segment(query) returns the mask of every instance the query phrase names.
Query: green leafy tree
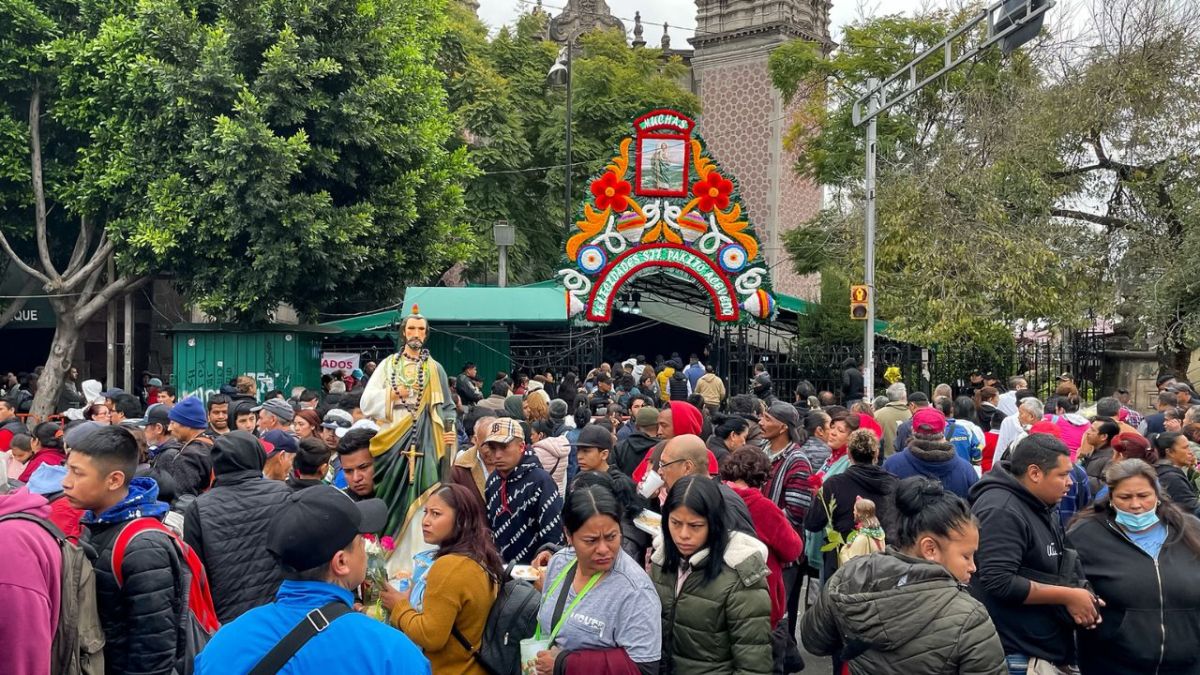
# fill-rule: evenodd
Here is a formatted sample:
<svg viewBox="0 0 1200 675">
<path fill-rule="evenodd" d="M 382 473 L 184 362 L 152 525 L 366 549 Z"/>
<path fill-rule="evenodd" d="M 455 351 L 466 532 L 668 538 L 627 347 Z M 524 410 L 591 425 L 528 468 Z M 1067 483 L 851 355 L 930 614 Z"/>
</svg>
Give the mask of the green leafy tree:
<svg viewBox="0 0 1200 675">
<path fill-rule="evenodd" d="M 475 15 L 457 7 L 450 11 L 455 26 L 444 41 L 443 60 L 452 109 L 459 115 L 472 162 L 481 171 L 469 184 L 466 195 L 468 217 L 481 237 L 490 239 L 490 229 L 495 220 L 507 220 L 517 228 L 517 245 L 510 250 L 510 281 L 523 284 L 552 278 L 562 256 L 565 239 L 565 88 L 548 86 L 546 77 L 557 56 L 560 46 L 544 39 L 546 15 L 534 13 L 523 15 L 514 27 L 503 27 L 490 41 Z M 651 107 L 673 107 L 691 116 L 699 112 L 699 101 L 683 84 L 687 69 L 678 58 L 664 59 L 659 49 L 630 48 L 620 31 L 598 31 L 583 35 L 573 59 L 572 215 L 588 193 L 589 179 L 610 159 L 620 138 L 629 134 L 630 120 Z M 473 272 L 480 277 L 491 264 L 491 253 L 477 260 Z"/>
<path fill-rule="evenodd" d="M 1046 105 L 1055 81 L 1042 55 L 1019 52 L 1005 58 L 997 49 L 942 79 L 879 118 L 879 178 L 876 260 L 879 311 L 898 337 L 929 343 L 991 336 L 997 328 L 1035 319 L 1061 326 L 1080 325 L 1086 309 L 1098 303 L 1111 280 L 1103 275 L 1104 236 L 1054 211 L 1055 205 L 1069 200 L 1077 190 L 1055 177 L 1069 168 L 1071 157 L 1062 151 L 1064 138 L 1051 119 L 1064 117 L 1060 107 Z M 962 23 L 975 10 L 926 12 L 914 18 L 886 17 L 847 27 L 841 47 L 829 57 L 797 40 L 772 55 L 771 66 L 774 83 L 790 98 L 815 87 L 827 87 L 827 99 L 814 98 L 792 131 L 791 140 L 800 150 L 796 170 L 836 189 L 837 200 L 811 223 L 830 244 L 819 250 L 804 236 L 789 237 L 789 252 L 808 267 L 826 251 L 842 252 L 838 262 L 861 266 L 863 129 L 851 125 L 851 104 L 871 77 L 885 77 Z M 935 59 L 919 75 L 930 74 L 941 65 Z"/>
<path fill-rule="evenodd" d="M 446 147 L 455 130 L 435 59 L 446 22 L 439 0 L 305 3 L 294 1 L 192 3 L 188 0 L 46 3 L 0 0 L 0 242 L 13 264 L 41 283 L 56 312 L 56 332 L 33 412 L 49 413 L 82 325 L 107 303 L 159 274 L 171 274 L 186 297 L 220 320 L 262 321 L 279 302 L 289 302 L 307 319 L 336 298 L 394 295 L 404 283 L 436 277 L 456 260 L 473 255 L 473 232 L 461 223 L 462 183 L 471 171 L 465 151 Z"/>
</svg>

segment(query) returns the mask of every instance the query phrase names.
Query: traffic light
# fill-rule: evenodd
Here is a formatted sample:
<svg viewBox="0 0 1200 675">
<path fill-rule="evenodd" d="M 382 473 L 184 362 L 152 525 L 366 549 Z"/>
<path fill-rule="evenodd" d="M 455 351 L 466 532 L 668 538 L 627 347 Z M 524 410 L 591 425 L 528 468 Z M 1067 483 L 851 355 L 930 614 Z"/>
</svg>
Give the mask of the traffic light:
<svg viewBox="0 0 1200 675">
<path fill-rule="evenodd" d="M 995 21 L 995 30 L 998 34 L 1013 25 L 1025 22 L 1027 16 L 1047 4 L 1048 0 L 1005 0 L 1003 6 L 1000 17 Z M 1045 16 L 1045 11 L 1035 16 L 1021 27 L 1001 40 L 1001 46 L 1005 55 L 1009 54 L 1023 45 L 1037 37 L 1041 30 Z"/>
<path fill-rule="evenodd" d="M 868 311 L 869 289 L 867 285 L 852 285 L 850 291 L 850 316 L 852 320 L 867 320 Z"/>
</svg>

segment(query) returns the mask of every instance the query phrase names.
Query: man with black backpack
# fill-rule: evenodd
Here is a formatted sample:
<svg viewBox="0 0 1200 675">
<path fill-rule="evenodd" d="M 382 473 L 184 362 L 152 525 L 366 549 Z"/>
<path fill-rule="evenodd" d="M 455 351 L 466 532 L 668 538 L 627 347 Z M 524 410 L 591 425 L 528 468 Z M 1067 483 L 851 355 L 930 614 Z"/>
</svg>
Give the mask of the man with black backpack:
<svg viewBox="0 0 1200 675">
<path fill-rule="evenodd" d="M 263 675 L 285 672 L 292 675 L 385 674 L 428 675 L 431 671 L 429 661 L 403 633 L 352 609 L 355 591 L 366 578 L 367 560 L 363 536 L 384 529 L 388 507 L 380 499 L 353 500 L 334 487 L 321 485 L 292 493 L 274 515 L 266 534 L 267 549 L 283 567 L 284 579 L 273 603 L 248 611 L 219 631 L 195 660 L 196 675 L 252 674 Z"/>
<path fill-rule="evenodd" d="M 202 578 L 204 568 L 189 567 L 186 554 L 159 521 L 168 512 L 168 505 L 157 500 L 158 486 L 152 478 L 134 477 L 139 457 L 138 443 L 127 429 L 108 425 L 91 433 L 71 448 L 62 487 L 71 506 L 85 510 L 83 521 L 86 531 L 81 542 L 94 564 L 97 607 L 105 638 L 104 658 L 108 673 L 170 674 L 182 668 L 188 658 L 189 607 L 194 607 L 200 598 L 189 596 L 189 586 L 197 570 Z"/>
</svg>

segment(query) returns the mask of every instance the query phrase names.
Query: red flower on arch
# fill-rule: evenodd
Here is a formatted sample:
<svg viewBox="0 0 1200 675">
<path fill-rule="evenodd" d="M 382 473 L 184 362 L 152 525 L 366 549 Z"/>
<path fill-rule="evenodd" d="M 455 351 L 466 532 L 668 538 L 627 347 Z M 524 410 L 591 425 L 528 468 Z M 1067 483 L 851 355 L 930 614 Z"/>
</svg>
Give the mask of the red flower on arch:
<svg viewBox="0 0 1200 675">
<path fill-rule="evenodd" d="M 594 196 L 597 207 L 601 210 L 611 209 L 618 213 L 626 211 L 629 203 L 628 196 L 631 191 L 631 184 L 621 179 L 612 171 L 607 171 L 591 184 L 591 191 Z"/>
<path fill-rule="evenodd" d="M 699 210 L 706 212 L 717 210 L 724 210 L 728 208 L 733 187 L 733 183 L 715 171 L 710 171 L 706 177 L 696 182 L 693 187 L 693 196 L 697 199 Z"/>
</svg>

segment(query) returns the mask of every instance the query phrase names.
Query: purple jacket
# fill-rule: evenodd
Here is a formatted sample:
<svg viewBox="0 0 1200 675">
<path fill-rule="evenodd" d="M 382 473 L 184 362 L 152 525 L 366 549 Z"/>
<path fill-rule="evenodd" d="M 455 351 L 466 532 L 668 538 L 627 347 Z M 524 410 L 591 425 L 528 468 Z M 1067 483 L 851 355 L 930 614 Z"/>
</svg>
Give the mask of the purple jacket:
<svg viewBox="0 0 1200 675">
<path fill-rule="evenodd" d="M 0 607 L 4 607 L 5 621 L 0 633 L 0 652 L 3 656 L 4 671 L 12 675 L 43 675 L 50 672 L 53 635 L 58 622 L 60 606 L 62 554 L 55 539 L 38 524 L 21 520 L 7 520 L 0 523 L 0 576 Z M 26 487 L 0 497 L 0 516 L 23 513 L 47 519 L 51 516 L 51 507 L 43 496 L 30 493 Z"/>
</svg>

